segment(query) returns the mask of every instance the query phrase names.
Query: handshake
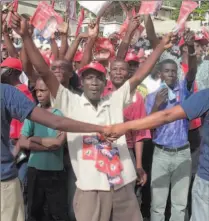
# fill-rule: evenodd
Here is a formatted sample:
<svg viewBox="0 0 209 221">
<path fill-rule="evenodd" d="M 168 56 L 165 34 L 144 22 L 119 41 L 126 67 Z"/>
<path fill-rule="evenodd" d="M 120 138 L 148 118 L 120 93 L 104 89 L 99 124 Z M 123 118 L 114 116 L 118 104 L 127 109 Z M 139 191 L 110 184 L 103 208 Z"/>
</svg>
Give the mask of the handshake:
<svg viewBox="0 0 209 221">
<path fill-rule="evenodd" d="M 102 135 L 103 135 L 106 140 L 110 142 L 112 142 L 116 140 L 123 135 L 129 130 L 130 130 L 129 125 L 128 123 L 121 123 L 117 124 L 108 126 L 104 126 L 102 130 L 103 130 L 101 134 Z"/>
</svg>

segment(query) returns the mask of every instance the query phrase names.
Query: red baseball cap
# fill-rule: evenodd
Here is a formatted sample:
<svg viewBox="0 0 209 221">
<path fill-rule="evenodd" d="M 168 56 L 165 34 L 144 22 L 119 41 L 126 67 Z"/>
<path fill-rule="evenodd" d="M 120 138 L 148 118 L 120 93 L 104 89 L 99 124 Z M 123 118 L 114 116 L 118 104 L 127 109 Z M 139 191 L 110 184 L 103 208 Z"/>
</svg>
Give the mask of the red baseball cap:
<svg viewBox="0 0 209 221">
<path fill-rule="evenodd" d="M 133 61 L 139 62 L 139 60 L 138 56 L 134 53 L 128 52 L 125 59 L 126 62 Z"/>
<path fill-rule="evenodd" d="M 106 77 L 106 70 L 104 66 L 98 62 L 91 62 L 91 63 L 85 66 L 78 71 L 78 74 L 81 75 L 87 70 L 92 69 L 97 71 L 105 75 Z"/>
<path fill-rule="evenodd" d="M 196 34 L 195 37 L 195 41 L 199 42 L 201 45 L 207 45 L 209 42 L 206 38 L 197 36 Z"/>
<path fill-rule="evenodd" d="M 11 57 L 7 57 L 9 58 L 6 58 L 1 64 L 2 69 L 4 67 L 6 67 L 14 69 L 21 71 L 22 71 L 23 67 L 22 69 L 22 64 L 20 60 L 16 58 Z"/>
<path fill-rule="evenodd" d="M 76 62 L 80 62 L 82 60 L 83 56 L 83 52 L 82 52 L 78 50 L 75 55 L 73 61 Z"/>
</svg>

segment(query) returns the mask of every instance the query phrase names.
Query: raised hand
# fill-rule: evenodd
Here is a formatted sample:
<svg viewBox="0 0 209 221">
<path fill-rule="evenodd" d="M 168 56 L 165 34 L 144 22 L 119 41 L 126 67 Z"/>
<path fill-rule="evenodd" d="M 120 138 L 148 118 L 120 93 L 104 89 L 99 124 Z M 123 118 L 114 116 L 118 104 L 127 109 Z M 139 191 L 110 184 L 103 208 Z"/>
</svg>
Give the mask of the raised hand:
<svg viewBox="0 0 209 221">
<path fill-rule="evenodd" d="M 141 22 L 141 18 L 140 15 L 137 15 L 131 18 L 130 19 L 127 32 L 132 33 L 138 28 Z"/>
<path fill-rule="evenodd" d="M 89 36 L 89 34 L 85 32 L 80 32 L 82 33 L 79 33 L 78 37 L 81 39 L 88 38 Z"/>
<path fill-rule="evenodd" d="M 14 31 L 19 35 L 22 37 L 26 36 L 30 36 L 29 32 L 29 28 L 27 22 L 27 20 L 19 15 L 19 14 L 15 12 L 15 13 L 12 14 L 11 19 L 11 26 Z"/>
<path fill-rule="evenodd" d="M 58 26 L 58 31 L 63 34 L 68 34 L 69 30 L 69 23 L 64 22 Z"/>
<path fill-rule="evenodd" d="M 99 33 L 99 26 L 100 18 L 96 18 L 98 19 L 95 21 L 91 21 L 88 27 L 88 36 L 90 37 L 94 37 L 92 38 L 98 37 Z"/>
<path fill-rule="evenodd" d="M 165 44 L 164 45 L 164 48 L 167 49 L 171 48 L 177 40 L 177 35 L 172 34 L 174 33 L 168 33 L 170 34 L 165 35 L 161 41 L 161 43 Z"/>
<path fill-rule="evenodd" d="M 186 45 L 190 46 L 194 46 L 195 37 L 195 33 L 192 31 L 186 31 L 184 34 L 184 40 Z"/>
</svg>

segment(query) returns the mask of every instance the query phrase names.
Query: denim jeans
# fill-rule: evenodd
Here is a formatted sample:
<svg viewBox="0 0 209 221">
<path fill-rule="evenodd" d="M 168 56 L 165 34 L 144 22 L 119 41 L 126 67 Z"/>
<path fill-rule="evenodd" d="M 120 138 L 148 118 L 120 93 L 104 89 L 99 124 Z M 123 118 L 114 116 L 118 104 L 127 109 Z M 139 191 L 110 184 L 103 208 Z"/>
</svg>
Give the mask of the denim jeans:
<svg viewBox="0 0 209 221">
<path fill-rule="evenodd" d="M 202 179 L 198 176 L 196 176 L 195 179 L 193 186 L 192 193 L 192 214 L 191 221 L 208 221 L 209 219 L 209 181 L 207 181 Z"/>
<path fill-rule="evenodd" d="M 182 150 L 178 152 L 170 152 L 162 150 L 155 146 L 155 148 L 153 156 L 151 184 L 151 199 L 152 197 L 151 206 L 151 221 L 165 221 L 165 211 L 169 190 L 171 184 L 171 216 L 170 221 L 184 221 L 185 215 L 185 211 L 187 204 L 188 191 L 189 189 L 191 174 L 191 156 L 190 149 Z"/>
</svg>

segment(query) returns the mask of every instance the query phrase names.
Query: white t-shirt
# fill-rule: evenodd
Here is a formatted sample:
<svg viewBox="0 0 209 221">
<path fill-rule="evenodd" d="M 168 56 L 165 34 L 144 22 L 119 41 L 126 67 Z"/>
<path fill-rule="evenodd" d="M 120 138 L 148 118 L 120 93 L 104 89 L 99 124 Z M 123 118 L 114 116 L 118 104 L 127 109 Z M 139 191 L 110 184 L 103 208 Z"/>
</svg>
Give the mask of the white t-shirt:
<svg viewBox="0 0 209 221">
<path fill-rule="evenodd" d="M 52 106 L 62 111 L 65 116 L 79 121 L 100 125 L 107 125 L 124 122 L 123 111 L 124 107 L 130 104 L 133 98 L 130 94 L 130 85 L 128 80 L 123 86 L 116 91 L 105 97 L 101 99 L 98 105 L 97 109 L 92 105 L 84 95 L 80 96 L 71 92 L 60 84 L 56 98 L 51 97 Z M 78 133 L 67 133 L 67 139 L 69 152 L 71 161 L 77 180 L 76 184 L 79 189 L 86 191 L 94 190 L 109 191 L 110 187 L 106 174 L 98 171 L 95 167 L 95 160 L 84 160 L 82 156 L 83 140 L 83 136 L 90 135 L 95 135 L 95 133 L 86 134 Z M 113 147 L 117 147 L 119 151 L 120 156 L 120 160 L 123 166 L 123 171 L 122 169 L 121 175 L 123 179 L 123 184 L 115 186 L 115 189 L 119 189 L 123 186 L 136 180 L 136 172 L 129 153 L 126 141 L 125 136 L 123 136 L 113 143 Z"/>
</svg>

